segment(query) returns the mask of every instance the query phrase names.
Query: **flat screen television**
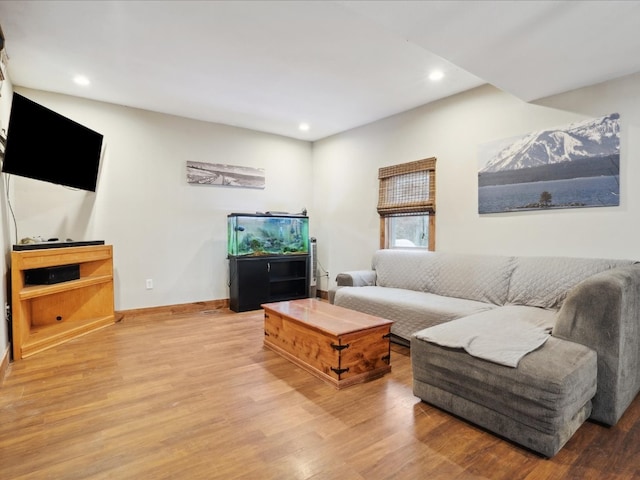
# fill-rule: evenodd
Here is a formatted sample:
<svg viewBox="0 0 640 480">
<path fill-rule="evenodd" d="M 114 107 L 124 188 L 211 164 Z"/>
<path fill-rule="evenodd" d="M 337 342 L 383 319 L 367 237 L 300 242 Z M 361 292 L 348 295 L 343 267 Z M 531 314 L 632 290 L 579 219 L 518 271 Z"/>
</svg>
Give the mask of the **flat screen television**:
<svg viewBox="0 0 640 480">
<path fill-rule="evenodd" d="M 96 190 L 102 147 L 103 135 L 88 128 L 19 94 L 14 92 L 7 134 L 2 172 L 89 191 Z"/>
</svg>

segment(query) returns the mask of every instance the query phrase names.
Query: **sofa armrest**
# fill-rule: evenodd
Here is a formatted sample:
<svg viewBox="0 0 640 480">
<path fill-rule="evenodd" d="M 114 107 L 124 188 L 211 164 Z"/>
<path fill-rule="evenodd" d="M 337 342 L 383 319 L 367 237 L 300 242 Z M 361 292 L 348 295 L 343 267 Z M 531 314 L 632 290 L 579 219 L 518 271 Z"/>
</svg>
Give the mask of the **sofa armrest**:
<svg viewBox="0 0 640 480">
<path fill-rule="evenodd" d="M 373 270 L 360 270 L 356 271 L 350 271 L 339 273 L 336 278 L 337 286 L 352 286 L 356 287 L 365 286 L 373 286 L 376 282 L 376 272 Z"/>
<path fill-rule="evenodd" d="M 615 425 L 640 389 L 640 265 L 615 268 L 592 276 L 570 290 L 559 311 L 553 331 L 554 336 L 588 346 L 597 352 L 598 372 L 598 382 L 597 393 L 593 400 L 593 409 L 591 418 L 609 425 Z"/>
<path fill-rule="evenodd" d="M 346 286 L 350 287 L 373 286 L 376 282 L 376 272 L 373 270 L 359 270 L 355 271 L 350 271 L 339 273 L 336 278 L 336 287 L 330 289 L 328 293 L 329 302 L 333 304 L 335 299 L 335 295 L 338 289 Z"/>
</svg>

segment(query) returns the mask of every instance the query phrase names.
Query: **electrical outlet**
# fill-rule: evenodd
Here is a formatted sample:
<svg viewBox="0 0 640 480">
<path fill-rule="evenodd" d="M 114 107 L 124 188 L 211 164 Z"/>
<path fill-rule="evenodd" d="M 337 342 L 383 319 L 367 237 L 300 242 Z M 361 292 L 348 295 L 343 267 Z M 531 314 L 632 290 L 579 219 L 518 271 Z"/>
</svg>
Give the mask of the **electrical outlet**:
<svg viewBox="0 0 640 480">
<path fill-rule="evenodd" d="M 153 289 L 153 280 L 151 279 L 146 279 L 146 289 Z"/>
</svg>

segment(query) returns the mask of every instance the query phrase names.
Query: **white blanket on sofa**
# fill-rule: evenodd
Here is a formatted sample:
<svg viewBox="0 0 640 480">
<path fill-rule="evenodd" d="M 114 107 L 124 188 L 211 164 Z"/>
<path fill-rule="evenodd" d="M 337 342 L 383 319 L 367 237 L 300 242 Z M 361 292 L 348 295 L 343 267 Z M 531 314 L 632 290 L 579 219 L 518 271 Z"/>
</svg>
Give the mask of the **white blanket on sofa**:
<svg viewBox="0 0 640 480">
<path fill-rule="evenodd" d="M 473 356 L 514 368 L 525 355 L 542 346 L 549 337 L 555 320 L 556 312 L 535 307 L 519 306 L 504 306 L 451 321 L 422 330 L 415 334 L 417 338 L 446 347 L 463 349 Z"/>
</svg>

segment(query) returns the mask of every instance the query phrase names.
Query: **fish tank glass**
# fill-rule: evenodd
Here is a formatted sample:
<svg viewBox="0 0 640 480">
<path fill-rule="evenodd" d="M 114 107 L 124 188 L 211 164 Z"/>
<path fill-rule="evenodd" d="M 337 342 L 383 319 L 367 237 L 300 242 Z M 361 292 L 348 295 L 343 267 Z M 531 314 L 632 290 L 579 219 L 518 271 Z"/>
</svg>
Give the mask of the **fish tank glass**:
<svg viewBox="0 0 640 480">
<path fill-rule="evenodd" d="M 309 238 L 308 217 L 300 215 L 280 214 L 247 214 L 233 213 L 228 216 L 228 227 L 227 248 L 229 256 L 252 256 L 309 254 Z"/>
</svg>

